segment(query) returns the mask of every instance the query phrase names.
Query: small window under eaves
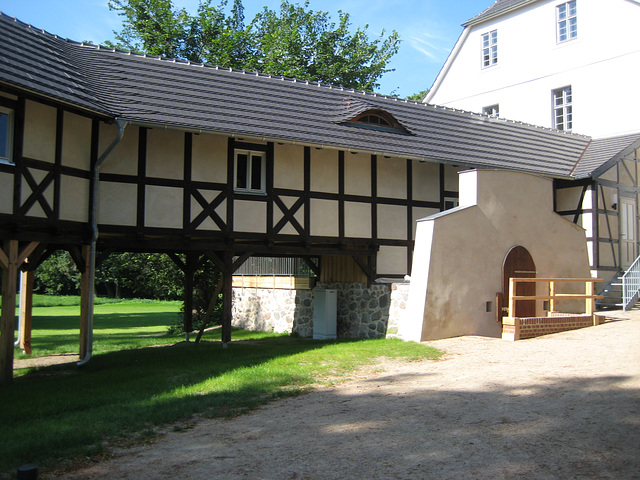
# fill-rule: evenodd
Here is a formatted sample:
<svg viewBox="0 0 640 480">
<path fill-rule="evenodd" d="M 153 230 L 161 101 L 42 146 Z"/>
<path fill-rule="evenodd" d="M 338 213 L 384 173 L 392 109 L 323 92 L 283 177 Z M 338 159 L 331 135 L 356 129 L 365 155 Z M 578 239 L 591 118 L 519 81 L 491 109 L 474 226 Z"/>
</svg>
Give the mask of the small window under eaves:
<svg viewBox="0 0 640 480">
<path fill-rule="evenodd" d="M 382 110 L 367 110 L 354 117 L 346 122 L 349 125 L 384 131 L 404 133 L 411 133 L 390 114 Z"/>
</svg>

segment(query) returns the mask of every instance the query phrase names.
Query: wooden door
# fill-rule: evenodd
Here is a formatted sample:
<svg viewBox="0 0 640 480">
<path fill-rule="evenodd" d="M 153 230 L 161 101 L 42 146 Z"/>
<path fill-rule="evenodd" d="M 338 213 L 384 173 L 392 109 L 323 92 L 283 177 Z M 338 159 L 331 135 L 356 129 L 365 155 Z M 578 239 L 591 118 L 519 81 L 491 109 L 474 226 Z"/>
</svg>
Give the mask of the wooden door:
<svg viewBox="0 0 640 480">
<path fill-rule="evenodd" d="M 508 311 L 509 295 L 509 278 L 535 278 L 537 274 L 535 264 L 530 254 L 527 249 L 521 246 L 515 246 L 510 249 L 505 258 L 502 269 L 502 294 L 498 294 L 498 299 L 497 320 L 502 323 L 502 317 L 507 315 Z M 516 303 L 515 317 L 532 317 L 536 315 L 536 300 L 521 300 Z M 516 295 L 535 295 L 536 291 L 536 287 L 535 283 L 522 283 L 517 286 Z"/>
</svg>

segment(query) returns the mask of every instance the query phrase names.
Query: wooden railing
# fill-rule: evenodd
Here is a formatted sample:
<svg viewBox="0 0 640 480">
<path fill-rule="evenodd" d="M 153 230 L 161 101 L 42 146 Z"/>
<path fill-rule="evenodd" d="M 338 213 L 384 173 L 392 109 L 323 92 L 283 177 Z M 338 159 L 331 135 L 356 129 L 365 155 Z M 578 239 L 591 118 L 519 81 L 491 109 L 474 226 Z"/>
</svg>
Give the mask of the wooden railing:
<svg viewBox="0 0 640 480">
<path fill-rule="evenodd" d="M 594 287 L 595 283 L 604 281 L 602 279 L 588 278 L 510 278 L 509 283 L 509 292 L 508 317 L 513 317 L 516 311 L 515 307 L 518 300 L 549 300 L 549 313 L 557 312 L 557 301 L 569 299 L 585 299 L 585 314 L 593 315 L 595 311 L 595 299 L 603 297 L 594 294 L 595 290 Z M 549 295 L 515 295 L 517 283 L 549 283 Z M 585 283 L 585 293 L 556 293 L 556 286 L 560 283 Z"/>
</svg>

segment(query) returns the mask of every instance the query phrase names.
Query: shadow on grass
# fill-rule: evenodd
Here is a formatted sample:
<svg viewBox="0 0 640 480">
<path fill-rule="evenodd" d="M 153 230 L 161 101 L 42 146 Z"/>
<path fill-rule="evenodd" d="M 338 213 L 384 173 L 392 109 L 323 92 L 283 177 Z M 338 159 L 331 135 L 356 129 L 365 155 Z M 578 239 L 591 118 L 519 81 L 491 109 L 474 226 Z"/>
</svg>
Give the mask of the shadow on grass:
<svg viewBox="0 0 640 480">
<path fill-rule="evenodd" d="M 46 463 L 75 454 L 90 455 L 99 451 L 104 439 L 125 437 L 199 414 L 210 416 L 232 415 L 257 406 L 279 396 L 295 394 L 314 383 L 319 376 L 339 373 L 339 368 L 352 368 L 348 360 L 363 342 L 354 341 L 324 342 L 280 336 L 247 342 L 237 341 L 224 348 L 220 342 L 190 343 L 116 351 L 97 355 L 81 370 L 74 365 L 55 366 L 40 369 L 37 373 L 16 378 L 11 387 L 0 390 L 0 423 L 3 432 L 0 438 L 0 472 L 25 463 Z M 384 345 L 394 345 L 389 341 L 370 347 L 360 360 L 386 354 Z"/>
</svg>

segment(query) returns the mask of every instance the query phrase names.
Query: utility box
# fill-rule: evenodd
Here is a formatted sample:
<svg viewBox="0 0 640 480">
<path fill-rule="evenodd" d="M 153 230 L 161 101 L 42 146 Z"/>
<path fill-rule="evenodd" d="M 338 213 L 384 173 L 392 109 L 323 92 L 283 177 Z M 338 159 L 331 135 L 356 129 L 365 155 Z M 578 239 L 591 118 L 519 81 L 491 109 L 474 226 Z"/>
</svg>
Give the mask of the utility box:
<svg viewBox="0 0 640 480">
<path fill-rule="evenodd" d="M 314 296 L 313 335 L 313 339 L 319 340 L 334 339 L 337 337 L 337 290 L 333 289 L 315 289 Z"/>
</svg>

